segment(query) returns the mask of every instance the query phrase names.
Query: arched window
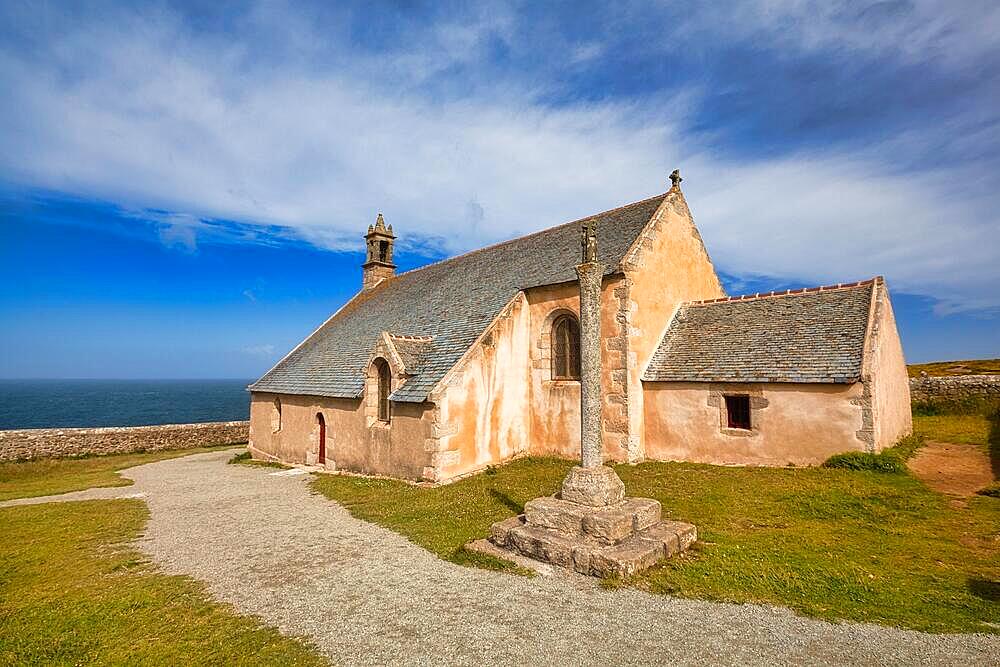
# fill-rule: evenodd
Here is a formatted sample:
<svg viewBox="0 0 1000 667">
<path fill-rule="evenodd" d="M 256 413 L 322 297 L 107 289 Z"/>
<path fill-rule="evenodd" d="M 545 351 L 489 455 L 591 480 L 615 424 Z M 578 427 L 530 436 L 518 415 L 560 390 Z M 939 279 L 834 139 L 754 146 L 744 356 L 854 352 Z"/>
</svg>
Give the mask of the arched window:
<svg viewBox="0 0 1000 667">
<path fill-rule="evenodd" d="M 281 410 L 282 410 L 280 397 L 274 397 L 271 417 L 271 422 L 272 432 L 276 433 L 281 430 L 281 425 L 282 417 Z"/>
<path fill-rule="evenodd" d="M 391 392 L 391 372 L 388 363 L 383 359 L 379 358 L 374 361 L 377 370 L 378 392 L 378 419 L 383 422 L 388 423 L 391 417 L 389 396 Z"/>
<path fill-rule="evenodd" d="M 562 315 L 556 319 L 553 324 L 551 336 L 552 366 L 552 379 L 571 379 L 575 380 L 580 378 L 580 331 L 577 319 L 571 315 Z"/>
</svg>

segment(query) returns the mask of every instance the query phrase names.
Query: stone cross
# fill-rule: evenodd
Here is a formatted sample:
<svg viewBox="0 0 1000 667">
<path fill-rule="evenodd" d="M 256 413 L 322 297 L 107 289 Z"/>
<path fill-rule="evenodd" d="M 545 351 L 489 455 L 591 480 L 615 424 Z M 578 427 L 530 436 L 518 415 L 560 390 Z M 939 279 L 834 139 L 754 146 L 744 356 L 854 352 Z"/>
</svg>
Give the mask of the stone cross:
<svg viewBox="0 0 1000 667">
<path fill-rule="evenodd" d="M 563 482 L 562 498 L 589 506 L 601 506 L 615 504 L 624 500 L 624 485 L 612 469 L 603 465 L 602 408 L 603 399 L 601 369 L 601 291 L 604 267 L 597 259 L 597 223 L 592 220 L 581 224 L 582 263 L 576 267 L 580 288 L 581 420 L 581 465 L 573 468 Z"/>
<path fill-rule="evenodd" d="M 672 183 L 672 188 L 680 188 L 680 182 L 683 180 L 680 174 L 680 169 L 675 169 L 670 175 L 670 179 Z"/>
<path fill-rule="evenodd" d="M 601 287 L 604 265 L 596 261 L 596 234 L 587 234 L 595 230 L 585 227 L 583 231 L 585 253 L 593 248 L 595 256 L 591 260 L 585 255 L 584 262 L 576 267 L 580 289 L 581 434 L 581 465 L 585 468 L 595 468 L 601 466 L 603 445 L 601 422 L 602 395 L 601 386 L 601 346 L 600 307 Z"/>
<path fill-rule="evenodd" d="M 597 263 L 597 226 L 595 221 L 583 222 L 581 228 L 582 264 Z"/>
<path fill-rule="evenodd" d="M 569 469 L 557 497 L 545 496 L 526 502 L 523 514 L 494 523 L 491 528 L 489 542 L 478 540 L 467 545 L 473 551 L 504 557 L 506 551 L 597 576 L 629 576 L 687 548 L 697 537 L 696 527 L 675 521 L 662 522 L 660 502 L 645 498 L 625 498 L 625 485 L 613 468 L 603 465 L 602 410 L 603 405 L 600 318 L 604 267 L 597 259 L 597 226 L 593 219 L 580 224 L 582 260 L 576 268 L 579 279 L 581 387 L 581 463 Z M 600 633 L 600 628 L 588 629 Z"/>
</svg>

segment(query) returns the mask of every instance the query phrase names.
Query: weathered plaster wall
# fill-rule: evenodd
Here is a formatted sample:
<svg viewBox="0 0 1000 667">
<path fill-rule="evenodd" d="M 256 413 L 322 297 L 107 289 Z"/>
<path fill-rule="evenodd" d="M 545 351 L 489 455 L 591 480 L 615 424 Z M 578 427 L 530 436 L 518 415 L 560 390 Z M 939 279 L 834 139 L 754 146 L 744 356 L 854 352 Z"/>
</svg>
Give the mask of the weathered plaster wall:
<svg viewBox="0 0 1000 667">
<path fill-rule="evenodd" d="M 222 422 L 131 427 L 26 429 L 0 431 L 0 461 L 9 461 L 89 455 L 101 455 L 190 448 L 204 446 L 245 443 L 248 439 L 248 421 Z"/>
<path fill-rule="evenodd" d="M 550 455 L 576 459 L 580 457 L 580 382 L 575 380 L 554 380 L 551 371 L 551 329 L 556 318 L 568 312 L 579 319 L 579 284 L 574 282 L 529 289 L 526 294 L 530 315 L 530 453 L 536 455 Z M 624 418 L 626 363 L 625 352 L 618 346 L 620 302 L 618 295 L 624 281 L 624 276 L 605 276 L 602 286 L 601 307 L 602 361 L 602 385 L 604 392 L 602 419 L 605 458 L 620 461 L 627 461 L 626 436 L 628 426 Z"/>
<path fill-rule="evenodd" d="M 257 459 L 274 459 L 289 463 L 317 465 L 319 452 L 319 430 L 317 414 L 322 412 L 326 425 L 326 469 L 420 480 L 431 455 L 425 451 L 425 443 L 431 432 L 433 411 L 432 405 L 394 403 L 391 425 L 371 424 L 362 400 L 292 395 L 281 395 L 281 427 L 275 432 L 273 421 L 273 400 L 276 395 L 254 392 L 251 399 L 250 450 Z"/>
<path fill-rule="evenodd" d="M 853 449 L 864 450 L 864 444 L 855 436 L 862 423 L 862 407 L 854 403 L 864 391 L 861 383 L 845 385 L 823 384 L 647 383 L 644 394 L 646 455 L 648 459 L 686 461 L 720 464 L 773 465 L 817 465 L 832 455 Z M 751 394 L 753 431 L 740 431 L 724 428 L 725 408 L 721 396 L 726 393 Z"/>
<path fill-rule="evenodd" d="M 870 346 L 862 374 L 871 380 L 871 397 L 874 422 L 872 448 L 877 451 L 893 446 L 899 439 L 912 433 L 912 414 L 908 378 L 904 356 L 888 291 L 883 280 L 878 278 L 875 284 L 869 341 Z"/>
<path fill-rule="evenodd" d="M 623 392 L 624 400 L 622 416 L 627 422 L 627 460 L 638 461 L 645 457 L 643 418 L 644 410 L 641 377 L 680 303 L 686 301 L 724 297 L 724 292 L 682 193 L 677 189 L 668 194 L 648 225 L 624 260 L 625 278 L 616 295 L 620 304 L 616 318 L 621 337 L 614 347 L 624 350 L 627 357 L 627 390 Z"/>
<path fill-rule="evenodd" d="M 579 286 L 574 282 L 528 290 L 526 296 L 530 314 L 530 386 L 529 390 L 531 431 L 530 452 L 536 455 L 550 455 L 575 458 L 580 456 L 580 383 L 576 380 L 553 380 L 551 370 L 551 329 L 554 322 L 560 315 L 568 313 L 579 319 Z"/>
<path fill-rule="evenodd" d="M 436 415 L 437 426 L 427 445 L 432 458 L 425 478 L 442 481 L 483 469 L 488 465 L 507 460 L 526 451 L 530 441 L 529 370 L 529 307 L 523 295 L 519 295 L 507 307 L 454 371 L 445 378 L 442 388 L 430 397 L 437 406 Z"/>
</svg>

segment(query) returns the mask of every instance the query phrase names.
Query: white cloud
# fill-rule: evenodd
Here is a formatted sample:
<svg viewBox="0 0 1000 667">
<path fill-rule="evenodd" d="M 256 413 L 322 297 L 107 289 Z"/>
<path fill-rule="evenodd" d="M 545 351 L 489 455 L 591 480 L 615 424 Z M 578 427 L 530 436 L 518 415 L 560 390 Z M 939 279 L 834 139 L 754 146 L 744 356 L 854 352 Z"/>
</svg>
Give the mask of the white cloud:
<svg viewBox="0 0 1000 667">
<path fill-rule="evenodd" d="M 928 173 L 921 180 L 888 171 L 872 161 L 846 156 L 796 156 L 756 164 L 724 167 L 710 161 L 694 160 L 686 193 L 714 261 L 731 272 L 747 275 L 757 273 L 788 280 L 807 278 L 816 283 L 839 282 L 886 274 L 894 290 L 934 296 L 939 301 L 938 312 L 995 308 L 1000 302 L 995 290 L 1000 278 L 996 240 L 1000 225 L 991 202 L 960 187 L 955 170 Z"/>
<path fill-rule="evenodd" d="M 137 219 L 155 221 L 157 225 L 157 236 L 165 246 L 181 250 L 188 253 L 195 253 L 198 248 L 198 229 L 204 225 L 199 218 L 185 213 L 176 213 L 144 210 L 146 211 L 128 211 L 127 214 Z"/>
<path fill-rule="evenodd" d="M 600 57 L 605 53 L 605 45 L 595 42 L 589 42 L 578 45 L 571 50 L 570 62 L 576 64 L 588 62 Z"/>
<path fill-rule="evenodd" d="M 864 56 L 878 55 L 915 63 L 932 62 L 936 65 L 963 68 L 972 59 L 993 53 L 1000 47 L 1000 6 L 994 0 L 967 0 L 945 3 L 935 0 L 885 0 L 867 3 L 850 0 L 742 0 L 725 3 L 703 3 L 685 14 L 682 28 L 716 36 L 723 32 L 729 36 L 760 40 L 793 52 L 835 49 Z"/>
<path fill-rule="evenodd" d="M 944 310 L 1000 307 L 1000 266 L 994 244 L 999 228 L 995 200 L 970 187 L 977 176 L 962 166 L 927 171 L 921 183 L 895 165 L 901 142 L 938 141 L 943 135 L 907 137 L 852 153 L 836 149 L 761 160 L 723 158 L 681 130 L 685 114 L 696 113 L 692 98 L 649 95 L 629 103 L 593 103 L 554 107 L 542 103 L 533 82 L 501 82 L 485 93 L 434 95 L 421 86 L 443 71 L 473 62 L 486 39 L 511 40 L 511 17 L 486 14 L 460 29 L 436 27 L 413 37 L 412 50 L 363 55 L 338 48 L 339 32 L 320 33 L 309 24 L 266 6 L 247 20 L 274 27 L 290 56 L 278 63 L 262 62 L 242 42 L 195 35 L 170 13 L 75 24 L 46 36 L 47 54 L 0 49 L 0 81 L 11 98 L 0 114 L 0 175 L 14 182 L 105 199 L 137 210 L 170 210 L 161 233 L 164 242 L 194 250 L 206 221 L 215 218 L 289 227 L 316 243 L 331 248 L 359 247 L 359 235 L 380 209 L 409 248 L 440 247 L 451 253 L 567 220 L 665 190 L 667 173 L 678 164 L 685 170 L 685 190 L 716 264 L 730 273 L 824 282 L 887 274 L 894 289 L 935 296 Z M 766 3 L 749 14 L 757 27 L 792 26 L 802 49 L 819 40 L 799 3 Z M 338 53 L 319 68 L 310 56 L 326 48 Z M 598 45 L 585 45 L 569 58 L 599 56 Z M 821 21 L 836 23 L 837 15 L 826 12 Z M 759 8 L 774 5 L 777 16 Z"/>
</svg>

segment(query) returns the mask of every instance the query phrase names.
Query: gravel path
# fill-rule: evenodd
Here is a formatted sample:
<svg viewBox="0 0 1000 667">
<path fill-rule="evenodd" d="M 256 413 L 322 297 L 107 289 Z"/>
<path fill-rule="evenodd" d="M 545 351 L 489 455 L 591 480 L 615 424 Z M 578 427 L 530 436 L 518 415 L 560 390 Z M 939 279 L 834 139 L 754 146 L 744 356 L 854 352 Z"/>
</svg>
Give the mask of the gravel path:
<svg viewBox="0 0 1000 667">
<path fill-rule="evenodd" d="M 588 578 L 568 575 L 528 578 L 460 567 L 440 560 L 395 533 L 352 518 L 342 507 L 308 491 L 308 474 L 225 464 L 232 452 L 214 452 L 148 464 L 122 472 L 137 482 L 133 490 L 144 493 L 152 515 L 140 547 L 167 572 L 191 575 L 207 583 L 213 595 L 291 635 L 305 636 L 337 664 L 575 664 L 845 664 L 1000 665 L 1000 638 L 982 635 L 937 636 L 865 624 L 833 624 L 796 616 L 784 609 L 765 606 L 721 604 L 650 595 L 631 590 L 605 591 Z"/>
<path fill-rule="evenodd" d="M 26 498 L 19 498 L 0 502 L 0 508 L 27 505 L 32 505 L 53 502 L 67 502 L 89 500 L 101 500 L 125 498 L 143 498 L 143 494 L 130 485 L 125 487 L 102 487 L 61 494 Z"/>
</svg>

